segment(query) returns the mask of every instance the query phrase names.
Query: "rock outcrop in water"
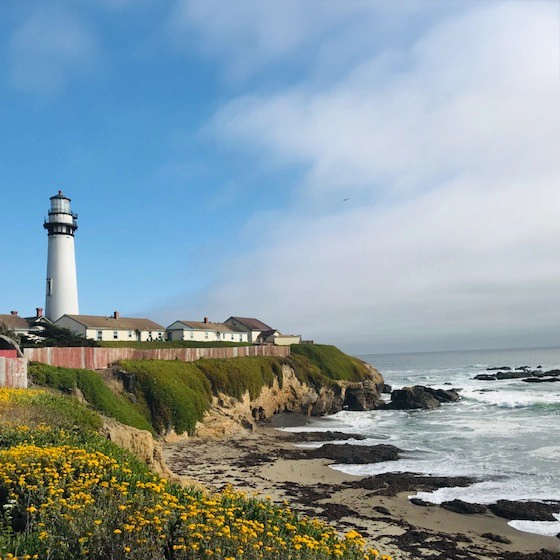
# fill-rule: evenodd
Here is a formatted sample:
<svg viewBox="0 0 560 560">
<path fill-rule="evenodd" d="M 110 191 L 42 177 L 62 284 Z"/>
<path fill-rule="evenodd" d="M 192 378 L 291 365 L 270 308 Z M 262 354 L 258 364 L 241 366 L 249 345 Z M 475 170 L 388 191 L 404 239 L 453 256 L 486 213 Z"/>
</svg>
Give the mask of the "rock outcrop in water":
<svg viewBox="0 0 560 560">
<path fill-rule="evenodd" d="M 405 387 L 401 389 L 392 391 L 391 396 L 391 401 L 384 408 L 401 410 L 406 409 L 434 409 L 440 407 L 442 403 L 454 402 L 459 400 L 459 393 L 455 390 L 451 390 L 435 389 L 423 386 L 415 386 L 411 387 Z"/>
<path fill-rule="evenodd" d="M 549 382 L 557 380 L 560 380 L 560 370 L 556 369 L 552 370 L 544 371 L 538 367 L 536 369 L 532 370 L 526 366 L 517 368 L 514 371 L 509 368 L 488 368 L 488 370 L 500 370 L 495 373 L 489 374 L 479 374 L 473 377 L 476 380 L 480 380 L 489 381 L 500 380 L 521 379 L 528 382 Z"/>
</svg>

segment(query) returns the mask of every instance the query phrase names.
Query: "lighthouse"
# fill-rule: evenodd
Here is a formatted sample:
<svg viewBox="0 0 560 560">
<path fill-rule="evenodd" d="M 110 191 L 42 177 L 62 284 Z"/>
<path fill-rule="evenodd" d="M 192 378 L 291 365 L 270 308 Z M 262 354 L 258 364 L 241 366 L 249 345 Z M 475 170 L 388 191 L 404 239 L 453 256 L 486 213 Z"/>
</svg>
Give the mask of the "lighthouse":
<svg viewBox="0 0 560 560">
<path fill-rule="evenodd" d="M 50 208 L 47 218 L 43 224 L 48 233 L 48 249 L 45 316 L 52 321 L 55 321 L 65 314 L 78 314 L 78 295 L 74 243 L 74 236 L 77 229 L 77 214 L 72 213 L 70 205 L 71 200 L 59 191 L 57 195 L 50 197 Z"/>
</svg>

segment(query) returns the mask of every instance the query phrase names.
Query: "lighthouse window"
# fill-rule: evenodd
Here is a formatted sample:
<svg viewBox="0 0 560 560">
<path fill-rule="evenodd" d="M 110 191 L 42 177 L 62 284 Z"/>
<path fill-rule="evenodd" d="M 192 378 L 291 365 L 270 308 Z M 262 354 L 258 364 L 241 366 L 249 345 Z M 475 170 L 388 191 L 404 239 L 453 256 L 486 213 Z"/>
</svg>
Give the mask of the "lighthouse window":
<svg viewBox="0 0 560 560">
<path fill-rule="evenodd" d="M 52 295 L 52 278 L 47 278 L 47 294 L 48 296 Z"/>
</svg>

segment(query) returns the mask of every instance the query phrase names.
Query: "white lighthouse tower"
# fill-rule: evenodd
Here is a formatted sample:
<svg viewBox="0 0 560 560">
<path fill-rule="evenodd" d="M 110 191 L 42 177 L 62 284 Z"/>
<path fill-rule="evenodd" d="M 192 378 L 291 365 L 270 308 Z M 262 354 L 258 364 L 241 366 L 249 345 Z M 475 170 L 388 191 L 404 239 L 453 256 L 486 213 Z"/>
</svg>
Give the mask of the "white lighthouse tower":
<svg viewBox="0 0 560 560">
<path fill-rule="evenodd" d="M 50 198 L 51 204 L 47 219 L 43 224 L 48 233 L 48 252 L 47 271 L 45 316 L 52 321 L 55 321 L 65 314 L 78 314 L 78 296 L 74 244 L 74 235 L 77 228 L 77 214 L 71 212 L 70 204 L 71 200 L 65 196 L 59 191 L 57 195 Z"/>
</svg>

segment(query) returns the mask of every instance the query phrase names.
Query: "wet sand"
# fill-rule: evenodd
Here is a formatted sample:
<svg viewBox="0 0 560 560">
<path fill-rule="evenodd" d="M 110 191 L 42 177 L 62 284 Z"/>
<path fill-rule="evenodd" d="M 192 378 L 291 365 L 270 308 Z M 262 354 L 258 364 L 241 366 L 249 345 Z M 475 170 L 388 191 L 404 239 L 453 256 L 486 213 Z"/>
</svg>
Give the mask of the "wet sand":
<svg viewBox="0 0 560 560">
<path fill-rule="evenodd" d="M 466 515 L 452 512 L 437 506 L 419 506 L 411 503 L 407 497 L 416 493 L 409 487 L 410 477 L 391 479 L 389 483 L 381 477 L 356 477 L 333 470 L 327 465 L 333 461 L 323 459 L 305 458 L 305 451 L 294 453 L 297 436 L 269 426 L 261 426 L 257 430 L 226 440 L 205 440 L 194 438 L 164 445 L 165 460 L 174 473 L 200 482 L 208 488 L 218 490 L 229 484 L 239 490 L 258 493 L 280 503 L 287 501 L 292 508 L 327 521 L 341 531 L 355 529 L 368 539 L 368 544 L 397 559 L 438 558 L 446 560 L 489 559 L 528 560 L 560 560 L 560 539 L 535 535 L 518 531 L 508 526 L 506 520 L 490 513 Z M 302 420 L 294 418 L 294 424 Z"/>
</svg>

